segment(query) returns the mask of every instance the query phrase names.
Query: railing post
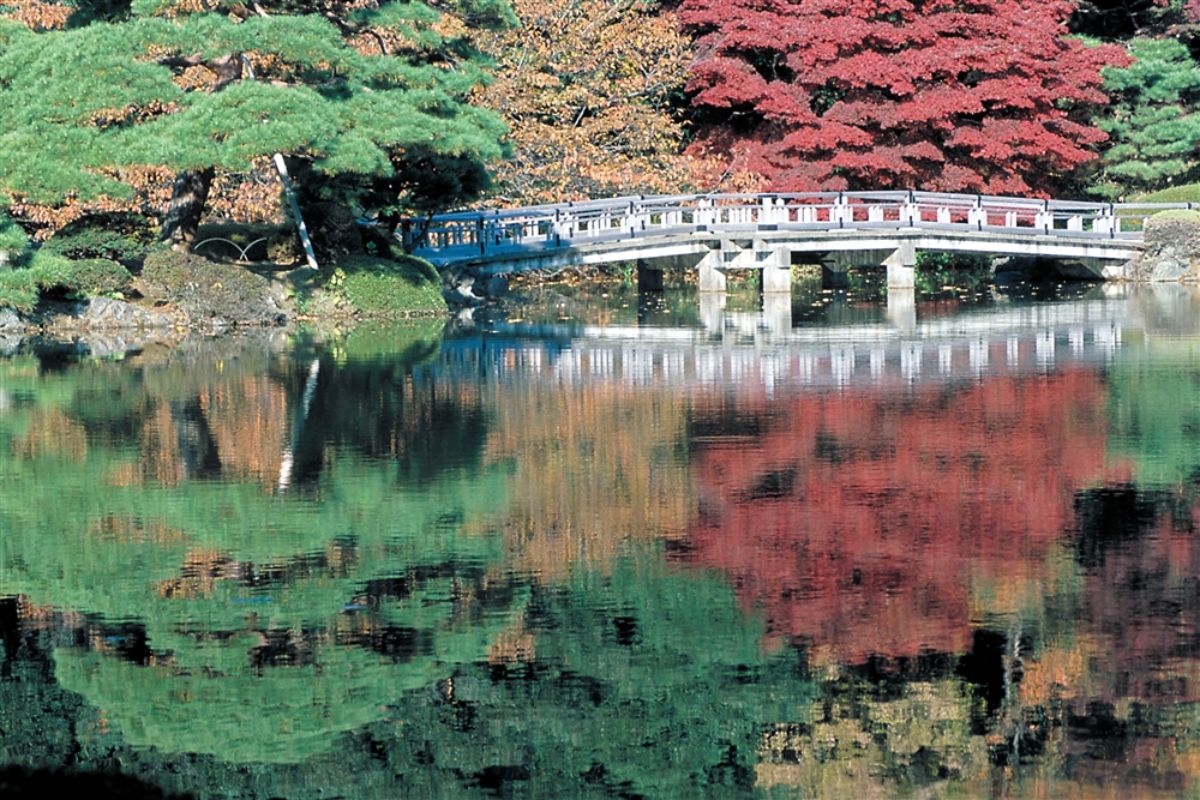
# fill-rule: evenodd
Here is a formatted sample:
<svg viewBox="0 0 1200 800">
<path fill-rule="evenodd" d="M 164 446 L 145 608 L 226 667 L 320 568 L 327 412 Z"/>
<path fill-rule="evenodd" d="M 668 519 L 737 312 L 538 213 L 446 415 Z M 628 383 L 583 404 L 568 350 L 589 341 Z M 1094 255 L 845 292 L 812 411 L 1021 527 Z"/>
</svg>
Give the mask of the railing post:
<svg viewBox="0 0 1200 800">
<path fill-rule="evenodd" d="M 1053 214 L 1049 208 L 1049 201 L 1043 201 L 1043 207 L 1035 216 L 1035 226 L 1041 228 L 1045 234 L 1049 234 L 1054 226 Z"/>
<path fill-rule="evenodd" d="M 909 227 L 913 227 L 921 222 L 920 209 L 916 203 L 913 192 L 909 189 L 905 202 L 901 204 L 899 224 Z"/>
<path fill-rule="evenodd" d="M 476 236 L 480 252 L 481 255 L 485 254 L 486 246 L 486 237 L 483 217 L 481 214 L 476 221 Z"/>
<path fill-rule="evenodd" d="M 1094 233 L 1108 234 L 1110 238 L 1115 238 L 1115 210 L 1113 204 L 1109 203 L 1104 212 L 1093 220 L 1092 229 Z"/>
<path fill-rule="evenodd" d="M 844 196 L 844 192 L 839 192 L 836 200 L 831 211 L 831 223 L 836 222 L 839 228 L 844 227 L 848 212 L 852 215 Z"/>
<path fill-rule="evenodd" d="M 975 205 L 968 210 L 968 225 L 973 226 L 980 232 L 987 222 L 987 214 L 982 205 L 982 195 L 977 195 Z"/>
</svg>

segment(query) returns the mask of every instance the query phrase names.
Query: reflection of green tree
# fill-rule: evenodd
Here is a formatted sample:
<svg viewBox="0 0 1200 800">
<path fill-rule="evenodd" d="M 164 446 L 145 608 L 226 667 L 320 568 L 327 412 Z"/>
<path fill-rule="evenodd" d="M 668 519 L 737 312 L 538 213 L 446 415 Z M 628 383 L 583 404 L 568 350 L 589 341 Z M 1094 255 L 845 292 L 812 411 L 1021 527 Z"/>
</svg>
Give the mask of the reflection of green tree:
<svg viewBox="0 0 1200 800">
<path fill-rule="evenodd" d="M 503 508 L 507 489 L 504 475 L 461 466 L 432 472 L 419 489 L 407 483 L 404 459 L 381 462 L 361 459 L 350 444 L 324 447 L 324 468 L 303 498 L 270 497 L 257 485 L 186 480 L 173 487 L 111 485 L 110 478 L 137 458 L 137 452 L 108 446 L 102 437 L 86 436 L 86 445 L 67 452 L 16 447 L 34 415 L 53 408 L 69 426 L 81 401 L 108 393 L 108 365 L 80 364 L 54 376 L 38 378 L 31 362 L 5 364 L 16 399 L 0 421 L 0 565 L 0 595 L 22 594 L 35 606 L 56 606 L 89 615 L 91 649 L 61 648 L 55 652 L 57 678 L 99 706 L 132 744 L 154 744 L 165 750 L 209 752 L 232 761 L 289 761 L 327 749 L 334 733 L 355 729 L 378 717 L 380 707 L 402 690 L 428 685 L 460 664 L 484 659 L 490 643 L 524 604 L 521 590 L 489 591 L 488 568 L 501 553 L 495 541 L 462 534 L 462 522 Z M 151 655 L 146 666 L 123 661 L 109 643 L 131 631 L 145 636 Z M 447 463 L 477 463 L 476 453 L 448 454 Z M 390 636 L 404 646 L 379 645 Z"/>
<path fill-rule="evenodd" d="M 801 676 L 792 650 L 772 657 L 760 651 L 761 624 L 743 617 L 729 588 L 711 576 L 677 573 L 652 561 L 636 567 L 624 560 L 607 576 L 577 574 L 568 586 L 540 592 L 525 618 L 535 636 L 536 662 L 487 671 L 467 669 L 455 676 L 453 700 L 432 705 L 424 698 L 410 693 L 394 711 L 406 724 L 389 744 L 389 768 L 408 777 L 415 796 L 454 796 L 462 792 L 461 782 L 484 787 L 506 781 L 522 796 L 608 796 L 681 797 L 736 793 L 751 788 L 761 729 L 767 721 L 793 718 L 811 699 L 811 684 Z"/>
<path fill-rule="evenodd" d="M 331 644 L 316 647 L 312 665 L 268 667 L 256 672 L 247 662 L 246 650 L 253 645 L 253 636 L 232 637 L 208 648 L 217 658 L 183 652 L 175 665 L 143 667 L 101 653 L 69 648 L 55 650 L 56 678 L 65 688 L 79 693 L 104 712 L 131 745 L 156 746 L 163 751 L 212 753 L 223 760 L 242 762 L 296 762 L 331 748 L 337 734 L 354 730 L 379 718 L 382 707 L 403 690 L 431 685 L 454 664 L 481 659 L 499 626 L 495 620 L 490 624 L 444 628 L 436 631 L 437 653 L 398 665 L 365 650 Z M 223 670 L 194 661 L 225 662 Z"/>
<path fill-rule="evenodd" d="M 1135 478 L 1140 484 L 1177 485 L 1200 480 L 1200 360 L 1194 348 L 1179 345 L 1151 350 L 1145 357 L 1126 356 L 1116 364 L 1110 374 L 1110 450 L 1114 456 L 1132 458 L 1136 469 Z"/>
</svg>

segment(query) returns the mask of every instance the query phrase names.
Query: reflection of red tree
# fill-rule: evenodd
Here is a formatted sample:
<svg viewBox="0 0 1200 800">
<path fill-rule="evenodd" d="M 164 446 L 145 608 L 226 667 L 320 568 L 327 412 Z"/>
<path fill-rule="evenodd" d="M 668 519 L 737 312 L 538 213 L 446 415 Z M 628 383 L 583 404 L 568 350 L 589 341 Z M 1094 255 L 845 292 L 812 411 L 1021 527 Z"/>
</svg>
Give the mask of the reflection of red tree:
<svg viewBox="0 0 1200 800">
<path fill-rule="evenodd" d="M 725 409 L 698 401 L 698 422 L 715 413 L 765 418 L 765 433 L 751 438 L 713 437 L 702 441 L 693 465 L 701 497 L 701 510 L 690 530 L 691 547 L 685 560 L 727 571 L 746 607 L 761 606 L 767 616 L 769 639 L 795 635 L 832 649 L 840 661 L 859 663 L 873 653 L 896 658 L 925 651 L 963 652 L 969 644 L 968 590 L 972 576 L 1021 576 L 1038 571 L 1045 551 L 1071 525 L 1073 491 L 1104 476 L 1105 392 L 1096 374 L 1077 369 L 1048 377 L 995 378 L 961 389 L 933 387 L 907 395 L 877 393 L 799 394 L 773 404 Z"/>
<path fill-rule="evenodd" d="M 1194 532 L 1200 529 L 1200 506 L 1193 506 L 1189 520 L 1185 512 L 1182 519 L 1160 511 L 1156 526 L 1140 535 L 1109 543 L 1098 562 L 1087 569 L 1084 580 L 1084 615 L 1090 635 L 1093 692 L 1108 703 L 1127 696 L 1149 703 L 1194 702 L 1200 699 L 1200 580 L 1200 545 Z"/>
</svg>

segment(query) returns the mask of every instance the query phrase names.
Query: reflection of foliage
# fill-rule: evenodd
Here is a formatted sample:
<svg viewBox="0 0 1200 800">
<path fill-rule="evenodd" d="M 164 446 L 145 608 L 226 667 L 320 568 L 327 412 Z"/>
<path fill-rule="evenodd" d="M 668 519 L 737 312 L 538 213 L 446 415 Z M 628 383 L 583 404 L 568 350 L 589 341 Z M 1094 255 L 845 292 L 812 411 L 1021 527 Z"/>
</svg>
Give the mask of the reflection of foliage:
<svg viewBox="0 0 1200 800">
<path fill-rule="evenodd" d="M 487 575 L 499 549 L 488 539 L 461 536 L 463 520 L 504 507 L 505 476 L 467 468 L 483 439 L 480 431 L 455 441 L 473 452 L 440 454 L 458 469 L 424 468 L 419 487 L 404 476 L 428 452 L 409 452 L 394 438 L 392 460 L 372 461 L 358 457 L 348 430 L 309 420 L 307 441 L 320 445 L 325 466 L 302 497 L 290 500 L 266 495 L 256 483 L 271 479 L 287 428 L 288 394 L 268 375 L 231 375 L 208 383 L 189 404 L 191 417 L 175 413 L 183 401 L 153 399 L 119 406 L 150 422 L 159 417 L 144 409 L 165 409 L 159 435 L 172 447 L 151 453 L 185 461 L 165 485 L 123 480 L 138 468 L 139 451 L 110 446 L 108 436 L 91 437 L 70 410 L 93 407 L 110 393 L 95 386 L 114 376 L 117 393 L 131 388 L 107 365 L 77 365 L 37 381 L 28 360 L 7 363 L 14 408 L 0 419 L 0 530 L 1 595 L 14 594 L 88 614 L 88 650 L 58 649 L 58 679 L 100 704 L 130 742 L 214 753 L 234 761 L 288 761 L 328 748 L 334 733 L 359 727 L 377 717 L 379 707 L 405 688 L 428 685 L 457 663 L 480 660 L 523 603 L 523 593 Z M 335 419 L 370 378 L 370 371 L 350 362 L 342 370 L 328 369 L 319 407 Z M 195 480 L 187 453 L 199 437 L 224 482 Z M 131 664 L 125 644 L 132 631 L 145 640 L 145 651 Z M 275 443 L 263 448 L 251 438 L 262 424 Z M 103 428 L 116 422 L 91 416 L 87 425 Z M 139 422 L 124 427 L 136 439 Z"/>
<path fill-rule="evenodd" d="M 1115 454 L 1132 457 L 1136 465 L 1136 476 L 1140 483 L 1167 486 L 1200 482 L 1200 368 L 1196 367 L 1195 352 L 1189 349 L 1152 351 L 1149 358 L 1124 357 L 1110 374 L 1109 404 L 1113 436 L 1109 448 Z"/>
<path fill-rule="evenodd" d="M 899 697 L 878 696 L 855 684 L 844 686 L 831 698 L 823 699 L 810 710 L 813 722 L 806 724 L 779 724 L 764 734 L 760 744 L 762 760 L 756 769 L 758 787 L 800 790 L 803 796 L 865 798 L 897 794 L 935 785 L 939 793 L 981 786 L 990 768 L 986 744 L 980 737 L 971 735 L 972 699 L 959 679 L 904 682 Z"/>
<path fill-rule="evenodd" d="M 332 342 L 330 349 L 339 365 L 352 361 L 368 363 L 400 363 L 405 365 L 418 364 L 437 354 L 446 322 L 438 317 L 391 324 L 369 323 L 355 325 Z"/>
<path fill-rule="evenodd" d="M 681 797 L 744 792 L 754 784 L 753 768 L 762 721 L 791 716 L 811 698 L 811 684 L 799 675 L 793 653 L 766 659 L 756 644 L 761 631 L 741 618 L 727 588 L 710 578 L 674 574 L 660 565 L 634 566 L 632 558 L 618 563 L 608 577 L 576 574 L 564 588 L 536 592 L 526 619 L 538 642 L 538 661 L 530 665 L 510 664 L 503 670 L 464 670 L 453 679 L 454 692 L 441 707 L 411 694 L 394 711 L 408 723 L 390 743 L 387 769 L 410 777 L 415 793 L 422 796 L 461 796 L 463 779 L 478 788 L 505 788 L 525 796 L 606 796 Z"/>
<path fill-rule="evenodd" d="M 742 398 L 735 416 L 718 396 L 707 407 L 698 405 L 690 427 L 701 453 L 692 460 L 702 501 L 692 523 L 681 561 L 727 571 L 746 608 L 765 607 L 772 640 L 800 637 L 835 649 L 840 661 L 857 665 L 872 655 L 911 656 L 925 650 L 963 653 L 970 633 L 968 583 L 990 575 L 1003 575 L 1008 582 L 1045 579 L 1046 555 L 1070 523 L 1072 492 L 1105 476 L 1103 386 L 1090 372 L 1072 371 L 1037 380 L 997 376 L 957 390 L 921 389 L 899 402 L 877 392 L 803 393 L 771 400 Z M 1014 562 L 1014 548 L 1026 556 Z"/>
<path fill-rule="evenodd" d="M 545 579 L 560 578 L 577 562 L 599 569 L 633 542 L 677 535 L 684 528 L 690 492 L 685 467 L 677 448 L 683 429 L 683 398 L 668 393 L 629 390 L 615 383 L 587 382 L 549 394 L 536 385 L 504 384 L 494 389 L 494 419 L 485 454 L 490 463 L 514 463 L 513 502 L 504 527 L 505 536 L 519 561 Z"/>
<path fill-rule="evenodd" d="M 479 661 L 506 618 L 503 613 L 471 624 L 435 619 L 452 608 L 444 599 L 450 580 L 433 585 L 388 612 L 408 624 L 398 630 L 428 637 L 431 651 L 413 653 L 403 660 L 381 658 L 379 654 L 332 640 L 328 634 L 317 633 L 303 664 L 281 664 L 255 668 L 253 656 L 268 638 L 261 632 L 212 631 L 212 638 L 192 643 L 185 634 L 151 634 L 151 644 L 171 646 L 169 662 L 142 667 L 100 652 L 59 647 L 55 654 L 57 680 L 101 708 L 131 744 L 153 745 L 165 751 L 213 753 L 223 760 L 238 762 L 295 762 L 329 749 L 336 734 L 353 730 L 379 718 L 380 708 L 404 690 L 430 686 L 454 664 Z M 292 592 L 327 610 L 339 608 L 337 593 L 296 586 Z M 250 625 L 254 615 L 238 608 Z M 388 565 L 377 564 L 383 575 Z M 414 623 L 429 627 L 409 628 Z"/>
</svg>

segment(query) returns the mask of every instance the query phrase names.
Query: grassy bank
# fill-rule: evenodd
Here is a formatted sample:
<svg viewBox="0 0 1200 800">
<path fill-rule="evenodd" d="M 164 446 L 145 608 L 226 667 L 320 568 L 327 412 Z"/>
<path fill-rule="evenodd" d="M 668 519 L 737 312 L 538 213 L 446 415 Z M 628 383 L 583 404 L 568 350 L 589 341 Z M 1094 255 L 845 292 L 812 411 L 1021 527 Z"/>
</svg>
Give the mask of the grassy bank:
<svg viewBox="0 0 1200 800">
<path fill-rule="evenodd" d="M 429 262 L 413 256 L 399 255 L 390 258 L 363 254 L 341 257 L 334 266 L 323 268 L 318 274 L 305 269 L 291 272 L 297 315 L 302 318 L 347 317 L 374 318 L 398 318 L 443 315 L 448 310 L 441 290 L 441 280 L 437 271 Z"/>
<path fill-rule="evenodd" d="M 53 301 L 84 299 L 101 296 L 183 311 L 194 325 L 213 323 L 244 325 L 274 324 L 284 318 L 383 319 L 440 316 L 447 313 L 439 275 L 433 265 L 388 246 L 379 256 L 363 253 L 344 256 L 316 271 L 290 268 L 300 255 L 292 234 L 278 226 L 204 225 L 200 230 L 196 252 L 176 252 L 155 244 L 157 232 L 111 215 L 71 224 L 38 247 L 5 217 L 0 217 L 0 306 L 26 314 L 55 313 Z"/>
</svg>

